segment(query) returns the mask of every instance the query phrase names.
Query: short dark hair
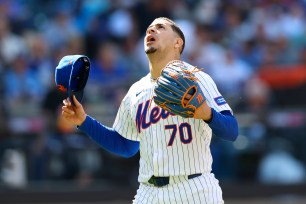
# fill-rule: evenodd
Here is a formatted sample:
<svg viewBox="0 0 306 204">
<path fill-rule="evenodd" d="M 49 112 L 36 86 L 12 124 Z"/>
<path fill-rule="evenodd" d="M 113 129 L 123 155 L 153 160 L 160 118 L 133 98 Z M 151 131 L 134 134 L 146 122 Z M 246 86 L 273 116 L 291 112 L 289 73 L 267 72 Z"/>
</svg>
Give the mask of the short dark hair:
<svg viewBox="0 0 306 204">
<path fill-rule="evenodd" d="M 179 26 L 172 20 L 166 17 L 160 17 L 155 19 L 162 19 L 168 21 L 170 23 L 171 27 L 175 33 L 179 34 L 178 35 L 183 41 L 182 49 L 181 49 L 180 53 L 181 55 L 183 51 L 185 46 L 185 38 L 184 34 Z"/>
</svg>

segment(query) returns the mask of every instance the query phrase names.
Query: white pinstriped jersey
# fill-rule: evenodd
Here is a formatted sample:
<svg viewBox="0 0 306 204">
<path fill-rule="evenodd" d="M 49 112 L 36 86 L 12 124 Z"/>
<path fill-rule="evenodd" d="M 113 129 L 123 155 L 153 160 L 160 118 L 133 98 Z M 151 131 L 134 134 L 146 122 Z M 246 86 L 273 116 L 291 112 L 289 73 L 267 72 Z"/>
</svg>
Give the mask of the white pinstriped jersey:
<svg viewBox="0 0 306 204">
<path fill-rule="evenodd" d="M 126 138 L 131 140 L 140 141 L 140 156 L 139 182 L 145 182 L 149 180 L 152 175 L 159 176 L 171 176 L 188 175 L 198 173 L 207 173 L 211 172 L 212 158 L 209 146 L 211 141 L 212 134 L 212 130 L 203 120 L 190 118 L 185 118 L 171 114 L 157 106 L 152 99 L 153 95 L 153 90 L 156 82 L 152 80 L 149 74 L 133 84 L 123 100 L 118 111 L 113 127 L 117 132 Z M 214 82 L 209 75 L 203 72 L 196 72 L 195 75 L 199 80 L 198 82 L 207 100 L 208 105 L 218 111 L 228 110 L 232 111 L 219 92 Z"/>
</svg>

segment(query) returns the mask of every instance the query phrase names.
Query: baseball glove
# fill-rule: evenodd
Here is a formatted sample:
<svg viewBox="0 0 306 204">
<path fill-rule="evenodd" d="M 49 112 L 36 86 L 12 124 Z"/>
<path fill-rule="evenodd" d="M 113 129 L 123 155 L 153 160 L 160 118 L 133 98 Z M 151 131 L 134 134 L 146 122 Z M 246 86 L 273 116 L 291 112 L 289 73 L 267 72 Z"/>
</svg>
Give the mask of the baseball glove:
<svg viewBox="0 0 306 204">
<path fill-rule="evenodd" d="M 185 118 L 190 118 L 194 117 L 195 110 L 204 103 L 206 99 L 202 91 L 197 82 L 199 80 L 195 77 L 194 73 L 201 70 L 185 62 L 179 60 L 175 60 L 168 63 L 162 71 L 160 77 L 158 77 L 156 85 L 154 88 L 154 94 L 153 99 L 155 103 L 160 107 L 167 111 L 176 115 L 179 115 Z"/>
</svg>

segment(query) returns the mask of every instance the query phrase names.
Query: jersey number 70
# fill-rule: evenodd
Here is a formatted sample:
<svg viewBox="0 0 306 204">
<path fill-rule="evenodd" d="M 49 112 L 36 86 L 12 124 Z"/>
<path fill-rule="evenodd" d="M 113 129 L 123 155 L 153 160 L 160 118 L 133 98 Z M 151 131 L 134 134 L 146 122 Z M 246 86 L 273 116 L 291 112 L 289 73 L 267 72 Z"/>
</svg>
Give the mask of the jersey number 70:
<svg viewBox="0 0 306 204">
<path fill-rule="evenodd" d="M 168 141 L 168 146 L 172 146 L 173 143 L 177 134 L 177 133 L 179 129 L 179 134 L 181 142 L 185 144 L 187 144 L 191 142 L 192 140 L 192 133 L 190 124 L 186 123 L 182 123 L 179 125 L 175 124 L 169 125 L 165 125 L 165 129 L 167 129 L 172 130 L 169 142 Z M 186 133 L 188 134 L 185 134 Z"/>
</svg>

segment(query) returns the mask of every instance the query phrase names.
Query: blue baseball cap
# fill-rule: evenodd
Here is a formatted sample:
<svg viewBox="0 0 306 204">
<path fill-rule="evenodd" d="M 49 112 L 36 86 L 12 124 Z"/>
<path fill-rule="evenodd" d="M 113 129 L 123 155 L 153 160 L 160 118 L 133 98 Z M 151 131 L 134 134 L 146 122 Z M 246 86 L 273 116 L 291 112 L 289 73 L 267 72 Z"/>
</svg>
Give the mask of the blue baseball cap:
<svg viewBox="0 0 306 204">
<path fill-rule="evenodd" d="M 84 55 L 67 55 L 62 58 L 56 68 L 55 73 L 55 82 L 58 87 L 61 91 L 66 91 L 68 92 L 68 96 L 71 102 L 73 103 L 72 96 L 75 95 L 77 99 L 81 102 L 83 98 L 83 92 L 87 82 L 89 74 L 90 68 L 90 61 L 88 57 Z"/>
</svg>

